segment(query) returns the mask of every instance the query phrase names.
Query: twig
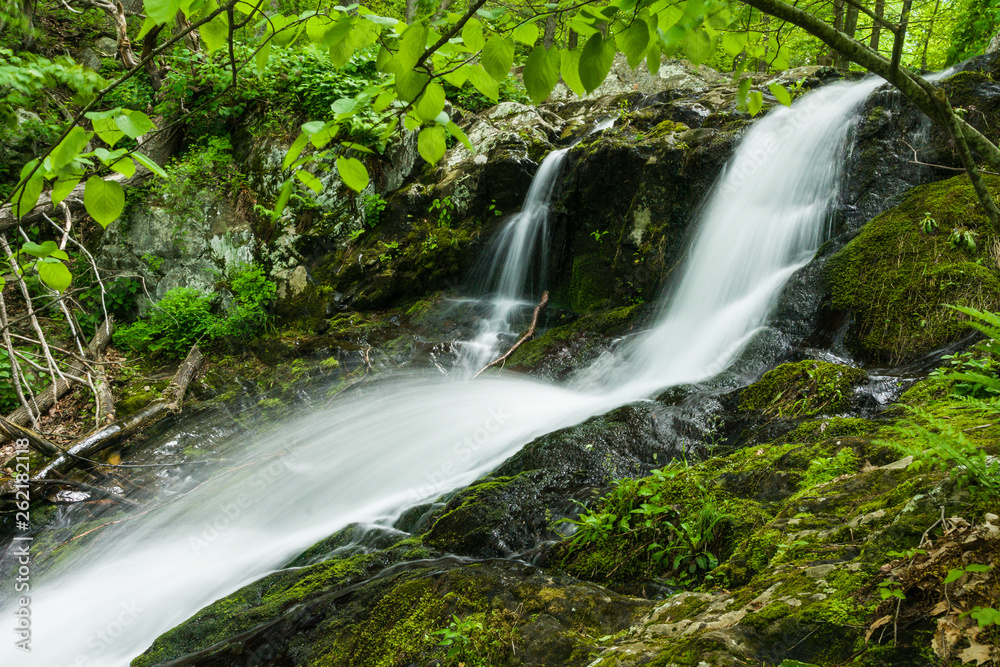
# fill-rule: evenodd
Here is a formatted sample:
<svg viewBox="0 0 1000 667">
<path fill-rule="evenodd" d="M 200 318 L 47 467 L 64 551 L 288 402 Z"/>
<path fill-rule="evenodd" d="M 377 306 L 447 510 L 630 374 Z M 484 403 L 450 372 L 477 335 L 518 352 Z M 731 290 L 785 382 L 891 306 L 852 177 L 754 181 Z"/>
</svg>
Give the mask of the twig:
<svg viewBox="0 0 1000 667">
<path fill-rule="evenodd" d="M 529 328 L 511 348 L 502 356 L 489 363 L 477 372 L 472 378 L 473 380 L 488 369 L 494 366 L 505 363 L 510 356 L 525 342 L 534 335 L 540 312 L 546 305 L 548 301 L 549 295 L 548 291 L 544 291 L 539 303 L 534 310 L 532 320 Z"/>
</svg>

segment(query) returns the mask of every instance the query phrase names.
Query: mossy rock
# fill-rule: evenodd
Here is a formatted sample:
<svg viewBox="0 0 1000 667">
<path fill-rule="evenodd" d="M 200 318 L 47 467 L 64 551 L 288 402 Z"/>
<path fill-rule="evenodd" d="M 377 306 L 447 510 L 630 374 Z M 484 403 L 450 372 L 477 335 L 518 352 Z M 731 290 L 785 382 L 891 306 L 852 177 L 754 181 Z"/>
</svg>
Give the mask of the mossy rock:
<svg viewBox="0 0 1000 667">
<path fill-rule="evenodd" d="M 834 414 L 846 410 L 851 404 L 852 390 L 867 379 L 867 374 L 860 369 L 819 361 L 807 360 L 783 364 L 768 372 L 760 379 L 742 392 L 739 405 L 740 409 L 746 411 L 760 411 L 765 414 L 787 418 L 792 417 L 814 416 L 818 414 Z"/>
<path fill-rule="evenodd" d="M 961 175 L 947 180 L 911 189 L 898 206 L 876 217 L 863 228 L 861 233 L 831 259 L 828 270 L 834 308 L 847 311 L 851 315 L 847 343 L 852 350 L 866 360 L 894 364 L 923 355 L 961 337 L 968 329 L 963 317 L 947 305 L 963 305 L 985 310 L 1000 309 L 1000 277 L 993 248 L 998 237 L 982 210 L 967 176 Z M 953 233 L 969 230 L 975 234 L 975 249 L 948 242 Z M 995 197 L 1000 193 L 1000 177 L 983 177 Z M 921 222 L 929 215 L 936 223 L 937 229 L 928 234 Z"/>
</svg>

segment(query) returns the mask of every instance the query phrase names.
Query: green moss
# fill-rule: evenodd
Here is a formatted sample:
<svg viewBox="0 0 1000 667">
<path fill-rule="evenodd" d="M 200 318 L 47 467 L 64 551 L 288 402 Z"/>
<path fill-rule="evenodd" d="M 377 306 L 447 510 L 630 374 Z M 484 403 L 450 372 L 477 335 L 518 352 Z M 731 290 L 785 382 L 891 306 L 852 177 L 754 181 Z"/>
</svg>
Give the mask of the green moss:
<svg viewBox="0 0 1000 667">
<path fill-rule="evenodd" d="M 568 305 L 571 310 L 580 313 L 590 313 L 605 307 L 610 303 L 613 296 L 613 283 L 607 279 L 608 275 L 608 265 L 598 254 L 585 254 L 576 257 L 573 262 L 570 281 Z"/>
<path fill-rule="evenodd" d="M 948 308 L 946 304 L 965 305 L 986 310 L 1000 309 L 1000 284 L 992 251 L 996 235 L 980 206 L 967 177 L 963 175 L 948 180 L 915 188 L 907 193 L 898 207 L 882 214 L 867 224 L 858 236 L 832 258 L 828 269 L 834 307 L 852 313 L 848 342 L 853 350 L 873 360 L 894 363 L 926 353 L 960 337 L 967 329 L 963 316 Z M 948 244 L 952 231 L 965 227 L 977 233 L 975 251 Z M 928 234 L 921 228 L 925 215 L 929 215 L 938 223 L 936 232 Z M 1000 177 L 984 177 L 994 194 L 1000 193 Z"/>
<path fill-rule="evenodd" d="M 670 120 L 666 120 L 659 123 L 647 133 L 647 137 L 651 139 L 660 138 L 674 133 L 686 131 L 689 127 L 683 123 Z"/>
<path fill-rule="evenodd" d="M 348 664 L 352 667 L 391 667 L 408 664 L 437 643 L 437 639 L 429 633 L 446 625 L 446 603 L 428 581 L 418 580 L 402 583 L 381 599 L 373 610 L 367 623 L 361 628 L 351 649 L 352 657 Z"/>
<path fill-rule="evenodd" d="M 845 410 L 849 406 L 853 388 L 865 380 L 867 376 L 863 370 L 819 361 L 807 361 L 786 363 L 766 373 L 761 379 L 744 390 L 740 399 L 740 410 L 756 410 L 783 417 L 795 417 L 834 413 Z"/>
<path fill-rule="evenodd" d="M 567 343 L 589 337 L 596 341 L 604 337 L 618 335 L 627 331 L 638 312 L 638 306 L 627 306 L 604 312 L 582 317 L 572 323 L 551 329 L 541 336 L 521 346 L 510 359 L 510 365 L 516 367 L 533 367 Z"/>
</svg>

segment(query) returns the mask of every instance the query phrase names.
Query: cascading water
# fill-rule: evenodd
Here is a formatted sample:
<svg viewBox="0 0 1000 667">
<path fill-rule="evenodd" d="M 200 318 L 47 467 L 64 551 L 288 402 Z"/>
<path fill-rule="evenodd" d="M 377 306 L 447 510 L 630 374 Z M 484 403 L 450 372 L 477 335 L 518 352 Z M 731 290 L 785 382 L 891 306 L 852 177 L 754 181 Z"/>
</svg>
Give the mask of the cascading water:
<svg viewBox="0 0 1000 667">
<path fill-rule="evenodd" d="M 472 340 L 462 344 L 462 366 L 473 373 L 495 357 L 501 337 L 514 333 L 511 329 L 512 314 L 532 304 L 528 299 L 532 294 L 532 279 L 537 265 L 538 283 L 544 283 L 544 259 L 547 255 L 548 232 L 547 225 L 551 197 L 569 147 L 551 152 L 544 158 L 532 182 L 520 212 L 512 216 L 491 243 L 487 255 L 485 277 L 481 282 L 480 292 L 489 294 L 489 314 L 481 320 L 477 334 Z"/>
<path fill-rule="evenodd" d="M 810 258 L 822 238 L 830 204 L 836 192 L 842 154 L 855 108 L 878 82 L 826 86 L 789 109 L 774 109 L 750 131 L 706 205 L 684 274 L 670 294 L 659 323 L 619 356 L 609 357 L 585 374 L 576 389 L 549 386 L 518 377 L 486 378 L 465 382 L 414 374 L 375 386 L 370 394 L 343 400 L 329 408 L 289 422 L 261 437 L 232 439 L 223 464 L 207 482 L 192 481 L 186 493 L 106 529 L 100 540 L 31 585 L 33 653 L 15 651 L 11 639 L 0 643 L 0 664 L 46 667 L 69 665 L 120 667 L 147 648 L 156 637 L 207 604 L 282 565 L 311 544 L 351 522 L 370 521 L 461 486 L 495 467 L 534 437 L 600 413 L 674 383 L 702 379 L 723 369 L 763 322 L 783 283 Z M 0 617 L 13 621 L 13 586 L 7 581 Z M 513 251 L 495 261 L 517 263 L 526 255 Z M 528 241 L 511 230 L 507 239 L 511 247 Z M 521 285 L 504 285 L 497 290 L 520 296 Z M 548 161 L 554 171 L 561 154 Z"/>
</svg>

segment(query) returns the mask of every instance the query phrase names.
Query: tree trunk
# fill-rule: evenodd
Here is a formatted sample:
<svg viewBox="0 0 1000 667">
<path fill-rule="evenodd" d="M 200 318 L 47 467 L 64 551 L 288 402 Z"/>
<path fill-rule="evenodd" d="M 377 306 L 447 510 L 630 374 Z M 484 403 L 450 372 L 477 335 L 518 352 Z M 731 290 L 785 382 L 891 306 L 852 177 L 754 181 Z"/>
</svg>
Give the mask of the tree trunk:
<svg viewBox="0 0 1000 667">
<path fill-rule="evenodd" d="M 555 35 L 558 24 L 559 15 L 554 13 L 549 15 L 546 21 L 543 42 L 544 48 L 549 49 L 551 48 L 554 42 Z"/>
<path fill-rule="evenodd" d="M 933 31 L 935 21 L 939 10 L 940 0 L 935 0 L 935 4 L 933 9 L 925 35 L 922 52 L 921 61 L 921 67 L 923 70 L 927 70 L 927 57 L 929 46 Z"/>
<path fill-rule="evenodd" d="M 844 0 L 834 0 L 833 6 L 834 12 L 834 29 L 838 32 L 843 32 L 844 22 Z M 835 49 L 831 49 L 831 55 L 835 67 L 842 68 L 846 65 L 846 57 Z"/>
<path fill-rule="evenodd" d="M 878 52 L 882 27 L 877 21 L 874 21 L 870 41 L 870 47 L 873 51 Z M 885 0 L 876 0 L 874 12 L 877 19 L 884 19 Z"/>
</svg>

